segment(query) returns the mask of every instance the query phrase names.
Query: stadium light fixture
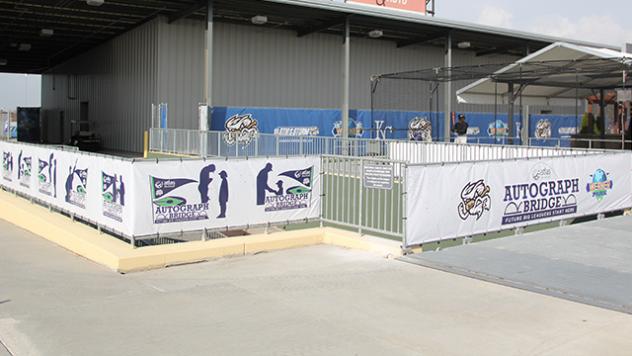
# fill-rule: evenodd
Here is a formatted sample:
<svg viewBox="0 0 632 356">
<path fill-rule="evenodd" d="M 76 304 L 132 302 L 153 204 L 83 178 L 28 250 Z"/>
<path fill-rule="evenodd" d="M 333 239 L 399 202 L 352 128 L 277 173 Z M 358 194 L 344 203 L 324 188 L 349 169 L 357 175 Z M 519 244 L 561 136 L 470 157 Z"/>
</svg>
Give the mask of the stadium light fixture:
<svg viewBox="0 0 632 356">
<path fill-rule="evenodd" d="M 31 50 L 31 46 L 32 47 L 30 43 L 20 43 L 18 47 L 18 51 L 26 52 Z"/>
<path fill-rule="evenodd" d="M 103 0 L 86 0 L 86 4 L 90 6 L 99 6 L 103 5 L 105 1 Z"/>
<path fill-rule="evenodd" d="M 0 58 L 0 66 L 6 66 L 8 64 L 8 60 L 4 58 Z"/>
<path fill-rule="evenodd" d="M 260 15 L 256 15 L 251 18 L 251 22 L 256 25 L 263 25 L 267 23 L 268 21 L 268 20 L 267 16 Z"/>
<path fill-rule="evenodd" d="M 378 29 L 374 29 L 368 33 L 368 36 L 371 38 L 379 38 L 383 36 L 383 31 Z"/>
<path fill-rule="evenodd" d="M 54 30 L 52 29 L 43 28 L 40 32 L 40 36 L 45 37 L 50 37 L 54 35 Z"/>
<path fill-rule="evenodd" d="M 471 43 L 467 41 L 463 41 L 458 43 L 457 46 L 460 49 L 467 49 L 471 47 Z"/>
</svg>

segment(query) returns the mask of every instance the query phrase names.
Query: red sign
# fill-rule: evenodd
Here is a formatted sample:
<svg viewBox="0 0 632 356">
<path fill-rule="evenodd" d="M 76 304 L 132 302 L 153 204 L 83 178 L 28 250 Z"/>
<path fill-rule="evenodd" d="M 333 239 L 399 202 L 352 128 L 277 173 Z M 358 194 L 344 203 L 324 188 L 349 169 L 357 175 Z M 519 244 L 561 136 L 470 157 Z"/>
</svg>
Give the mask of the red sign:
<svg viewBox="0 0 632 356">
<path fill-rule="evenodd" d="M 426 10 L 426 0 L 347 0 L 347 2 L 354 3 L 360 3 L 369 5 L 385 7 L 385 8 L 402 10 L 414 12 L 421 13 L 425 14 Z"/>
</svg>

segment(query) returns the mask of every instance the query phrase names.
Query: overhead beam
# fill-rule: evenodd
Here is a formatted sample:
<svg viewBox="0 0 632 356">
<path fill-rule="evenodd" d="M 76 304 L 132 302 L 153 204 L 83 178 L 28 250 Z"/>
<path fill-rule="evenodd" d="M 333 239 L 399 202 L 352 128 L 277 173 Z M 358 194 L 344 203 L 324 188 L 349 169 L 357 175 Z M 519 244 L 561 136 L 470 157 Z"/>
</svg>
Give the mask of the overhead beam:
<svg viewBox="0 0 632 356">
<path fill-rule="evenodd" d="M 342 16 L 344 17 L 339 17 L 319 24 L 315 26 L 311 27 L 300 28 L 296 30 L 297 34 L 297 37 L 303 37 L 313 33 L 324 31 L 332 27 L 343 25 L 350 16 Z"/>
<path fill-rule="evenodd" d="M 206 0 L 198 0 L 197 2 L 187 8 L 184 9 L 180 11 L 174 13 L 168 17 L 168 24 L 170 24 L 180 19 L 187 17 L 204 8 L 208 5 Z"/>
<path fill-rule="evenodd" d="M 416 44 L 419 44 L 439 39 L 446 37 L 449 33 L 445 31 L 441 31 L 439 32 L 435 32 L 422 36 L 409 39 L 403 40 L 397 42 L 397 48 L 400 48 Z"/>
</svg>

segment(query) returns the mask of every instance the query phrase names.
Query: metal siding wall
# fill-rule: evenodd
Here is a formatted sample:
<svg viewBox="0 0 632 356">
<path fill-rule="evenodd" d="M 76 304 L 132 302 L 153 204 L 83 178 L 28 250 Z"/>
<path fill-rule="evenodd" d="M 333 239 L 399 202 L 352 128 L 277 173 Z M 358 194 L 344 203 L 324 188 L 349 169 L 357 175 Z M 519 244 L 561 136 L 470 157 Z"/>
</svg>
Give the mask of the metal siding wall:
<svg viewBox="0 0 632 356">
<path fill-rule="evenodd" d="M 156 78 L 155 55 L 157 19 L 143 25 L 55 68 L 43 75 L 42 98 L 42 106 L 45 112 L 54 112 L 62 110 L 65 112 L 65 139 L 70 139 L 70 121 L 79 120 L 79 108 L 82 101 L 89 101 L 89 119 L 93 122 L 94 130 L 102 136 L 104 147 L 108 149 L 141 152 L 143 131 L 150 127 L 151 103 L 155 101 L 155 84 Z M 51 84 L 55 80 L 55 91 Z"/>
<path fill-rule="evenodd" d="M 191 20 L 180 20 L 168 25 L 165 18 L 161 18 L 159 22 L 157 54 L 159 59 L 157 89 L 158 87 L 158 101 L 168 103 L 168 127 L 173 128 L 197 128 L 198 123 L 197 105 L 205 101 L 204 93 L 205 73 L 205 28 L 203 22 Z"/>
</svg>

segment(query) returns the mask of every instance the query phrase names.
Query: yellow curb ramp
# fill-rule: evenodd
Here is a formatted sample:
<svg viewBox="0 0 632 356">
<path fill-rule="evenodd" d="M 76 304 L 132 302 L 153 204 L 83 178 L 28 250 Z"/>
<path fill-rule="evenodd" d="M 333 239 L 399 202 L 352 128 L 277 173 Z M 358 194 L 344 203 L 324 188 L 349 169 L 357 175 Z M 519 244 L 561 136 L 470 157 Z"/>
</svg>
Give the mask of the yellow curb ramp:
<svg viewBox="0 0 632 356">
<path fill-rule="evenodd" d="M 328 227 L 279 232 L 269 234 L 251 235 L 212 240 L 133 248 L 128 244 L 109 235 L 100 233 L 95 229 L 82 223 L 74 222 L 69 218 L 25 199 L 7 192 L 0 190 L 0 212 L 4 220 L 44 238 L 74 253 L 121 273 L 160 268 L 174 265 L 199 262 L 224 257 L 249 255 L 260 252 L 302 247 L 320 244 L 328 244 L 353 249 L 358 249 L 379 254 L 385 257 L 394 257 L 401 256 L 400 242 L 368 236 L 360 236 L 355 233 Z"/>
</svg>

